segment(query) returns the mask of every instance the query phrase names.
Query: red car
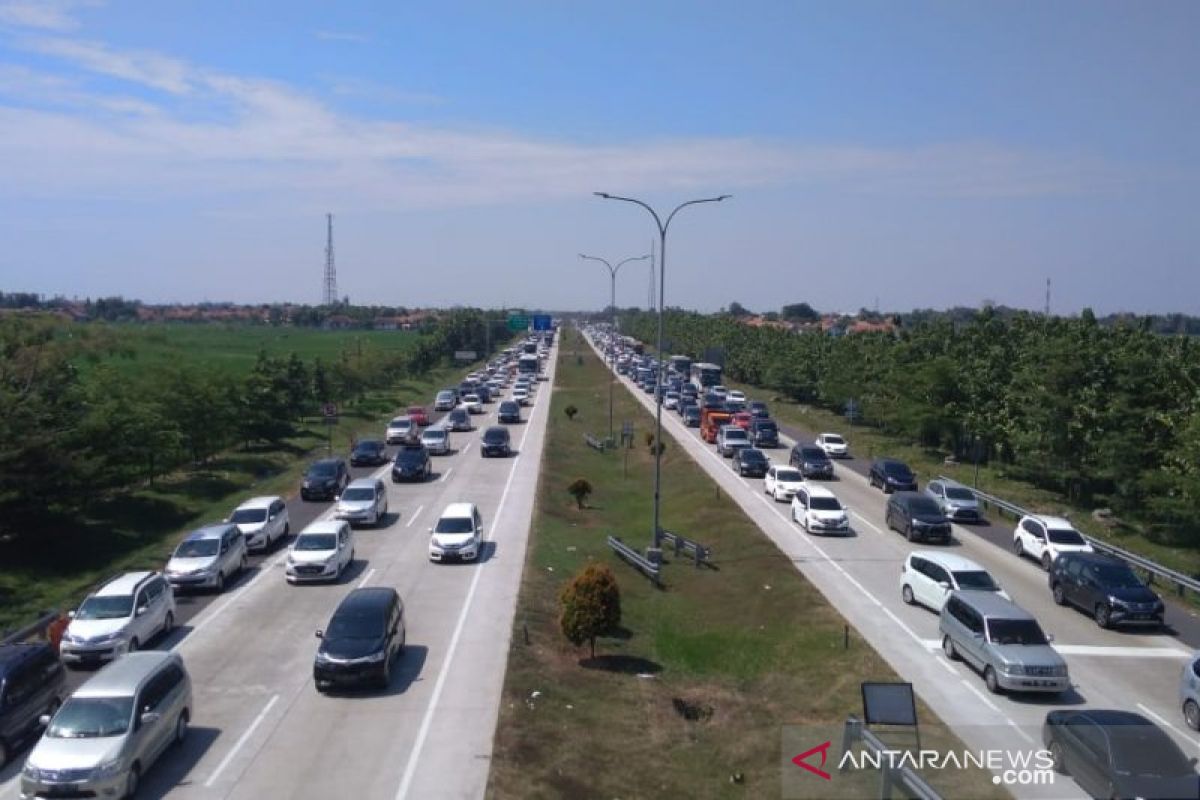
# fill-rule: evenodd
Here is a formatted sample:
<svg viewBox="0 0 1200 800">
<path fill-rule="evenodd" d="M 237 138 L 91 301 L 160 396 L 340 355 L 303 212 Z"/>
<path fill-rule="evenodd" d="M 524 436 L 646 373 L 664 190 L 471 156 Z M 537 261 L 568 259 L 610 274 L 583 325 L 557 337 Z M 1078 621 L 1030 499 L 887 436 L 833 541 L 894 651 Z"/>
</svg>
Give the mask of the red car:
<svg viewBox="0 0 1200 800">
<path fill-rule="evenodd" d="M 748 430 L 752 421 L 754 418 L 750 412 L 738 412 L 733 415 L 732 424 L 737 425 L 743 429 Z"/>
<path fill-rule="evenodd" d="M 406 415 L 410 417 L 414 423 L 420 426 L 427 426 L 429 423 L 427 412 L 423 406 L 410 406 L 406 411 Z"/>
</svg>

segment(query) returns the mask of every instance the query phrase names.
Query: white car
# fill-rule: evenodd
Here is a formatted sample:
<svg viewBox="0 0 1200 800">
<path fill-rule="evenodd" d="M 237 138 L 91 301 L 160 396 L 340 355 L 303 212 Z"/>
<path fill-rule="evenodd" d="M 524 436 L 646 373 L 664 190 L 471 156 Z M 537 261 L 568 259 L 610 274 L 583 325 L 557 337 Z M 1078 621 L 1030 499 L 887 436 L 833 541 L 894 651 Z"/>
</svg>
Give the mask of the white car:
<svg viewBox="0 0 1200 800">
<path fill-rule="evenodd" d="M 111 661 L 128 652 L 136 651 L 159 633 L 168 633 L 173 629 L 175 620 L 175 601 L 172 589 L 163 576 L 156 572 L 129 572 L 111 581 L 86 598 L 79 608 L 69 613 L 72 620 L 64 632 L 60 646 L 60 658 L 66 664 L 98 664 Z"/>
<path fill-rule="evenodd" d="M 251 498 L 239 505 L 225 521 L 237 525 L 242 532 L 249 550 L 253 552 L 270 550 L 277 541 L 286 537 L 290 532 L 290 521 L 285 501 L 279 496 L 263 496 Z"/>
<path fill-rule="evenodd" d="M 386 429 L 385 438 L 387 444 L 394 444 L 407 441 L 414 437 L 418 431 L 418 427 L 410 416 L 401 416 L 393 419 L 388 425 Z"/>
<path fill-rule="evenodd" d="M 791 517 L 793 521 L 799 523 L 807 533 L 849 533 L 849 512 L 829 489 L 822 486 L 806 483 L 797 489 L 791 503 Z"/>
<path fill-rule="evenodd" d="M 1066 552 L 1094 552 L 1087 540 L 1066 519 L 1049 516 L 1027 515 L 1021 519 L 1014 531 L 1013 542 L 1014 552 L 1019 556 L 1028 555 L 1039 561 L 1044 569 L 1048 570 L 1059 554 Z"/>
<path fill-rule="evenodd" d="M 420 440 L 420 444 L 426 448 L 431 455 L 437 454 L 442 455 L 448 454 L 450 450 L 450 438 L 449 431 L 439 425 L 428 428 L 422 433 Z"/>
<path fill-rule="evenodd" d="M 743 391 L 734 389 L 728 391 L 724 399 L 728 402 L 735 402 L 746 403 L 746 396 Z"/>
<path fill-rule="evenodd" d="M 521 385 L 514 388 L 512 395 L 512 399 L 521 405 L 529 405 L 529 395 L 527 389 Z"/>
<path fill-rule="evenodd" d="M 831 458 L 844 458 L 848 456 L 848 443 L 839 433 L 821 433 L 816 439 L 815 444 Z"/>
<path fill-rule="evenodd" d="M 467 560 L 476 560 L 479 556 L 482 543 L 482 527 L 480 513 L 473 503 L 458 502 L 449 504 L 434 527 L 430 528 L 429 558 L 433 561 L 444 561 L 452 559 Z"/>
<path fill-rule="evenodd" d="M 352 481 L 343 491 L 336 505 L 335 515 L 337 519 L 346 521 L 352 525 L 359 524 L 378 526 L 387 515 L 388 503 L 386 488 L 382 480 L 371 478 L 363 478 Z"/>
<path fill-rule="evenodd" d="M 707 393 L 716 395 L 723 399 L 727 399 L 728 391 L 729 391 L 725 386 L 718 384 L 719 385 L 714 385 L 708 388 Z"/>
<path fill-rule="evenodd" d="M 479 414 L 483 413 L 483 405 L 480 397 L 476 394 L 467 394 L 462 398 L 462 403 L 470 414 Z"/>
<path fill-rule="evenodd" d="M 664 395 L 663 407 L 669 410 L 678 408 L 680 399 L 678 391 L 669 391 Z"/>
<path fill-rule="evenodd" d="M 972 561 L 959 555 L 933 550 L 918 550 L 910 553 L 902 566 L 900 580 L 902 600 L 909 605 L 916 603 L 940 612 L 952 591 L 961 590 L 991 591 L 1006 599 L 1011 599 L 1000 587 L 983 567 Z"/>
<path fill-rule="evenodd" d="M 787 502 L 791 500 L 797 491 L 804 483 L 802 474 L 796 468 L 789 466 L 773 466 L 769 468 L 764 481 L 764 491 L 771 496 L 777 502 Z"/>
<path fill-rule="evenodd" d="M 353 531 L 347 521 L 314 521 L 298 535 L 288 550 L 285 575 L 289 583 L 316 581 L 337 581 L 354 559 L 354 548 Z"/>
</svg>

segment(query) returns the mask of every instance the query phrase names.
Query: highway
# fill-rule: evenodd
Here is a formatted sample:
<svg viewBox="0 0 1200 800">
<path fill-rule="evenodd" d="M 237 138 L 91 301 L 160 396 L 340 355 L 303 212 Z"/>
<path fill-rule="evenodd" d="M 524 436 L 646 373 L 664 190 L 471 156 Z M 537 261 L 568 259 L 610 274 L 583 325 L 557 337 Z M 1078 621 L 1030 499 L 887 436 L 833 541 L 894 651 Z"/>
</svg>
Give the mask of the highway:
<svg viewBox="0 0 1200 800">
<path fill-rule="evenodd" d="M 775 502 L 763 492 L 763 480 L 739 477 L 713 447 L 700 440 L 698 429 L 686 428 L 674 412 L 663 410 L 663 428 L 708 472 L 762 530 L 905 680 L 912 682 L 917 693 L 971 748 L 1001 749 L 1041 747 L 1041 725 L 1049 709 L 1070 706 L 1117 708 L 1142 713 L 1173 734 L 1188 755 L 1200 757 L 1200 736 L 1186 728 L 1177 701 L 1179 671 L 1192 649 L 1168 633 L 1103 630 L 1081 612 L 1053 604 L 1044 570 L 983 538 L 973 528 L 954 525 L 952 550 L 983 565 L 1018 604 L 1034 614 L 1068 663 L 1073 689 L 1063 697 L 989 695 L 981 677 L 961 662 L 951 662 L 941 653 L 937 614 L 902 602 L 899 581 L 900 567 L 909 551 L 938 545 L 913 545 L 898 533 L 888 530 L 884 520 L 885 494 L 868 486 L 865 476 L 838 462 L 834 481 L 825 483 L 851 511 L 852 535 L 844 537 L 811 536 L 790 520 L 789 505 Z M 1009 787 L 1019 797 L 1064 798 L 1083 796 L 1073 781 L 1060 775 L 1053 786 Z M 651 414 L 654 410 L 653 398 L 622 377 L 621 382 Z M 784 436 L 784 446 L 767 453 L 774 463 L 786 463 L 793 440 Z M 664 518 L 670 520 L 671 497 L 664 496 Z"/>
<path fill-rule="evenodd" d="M 387 484 L 390 514 L 385 526 L 356 529 L 354 564 L 337 584 L 290 586 L 284 580 L 284 547 L 262 558 L 221 596 L 180 597 L 179 629 L 158 645 L 180 651 L 193 680 L 194 704 L 191 730 L 183 746 L 169 750 L 144 777 L 138 797 L 221 798 L 380 798 L 481 797 L 484 793 L 540 464 L 555 363 L 556 346 L 545 361 L 550 383 L 541 383 L 520 425 L 510 426 L 516 455 L 508 459 L 479 457 L 478 441 L 483 429 L 496 422 L 497 400 L 473 417 L 475 431 L 452 434 L 452 454 L 434 457 L 434 479 L 421 484 Z M 396 587 L 405 603 L 407 646 L 387 691 L 320 695 L 311 681 L 316 629 L 323 628 L 341 599 L 354 588 L 367 585 Z M 479 563 L 438 564 L 428 561 L 428 530 L 447 503 L 473 501 L 482 512 L 485 544 Z M 288 502 L 293 535 L 312 519 L 332 516 L 330 504 Z M 0 799 L 17 798 L 22 752 L 0 775 Z M 355 473 L 388 476 L 391 465 Z"/>
</svg>

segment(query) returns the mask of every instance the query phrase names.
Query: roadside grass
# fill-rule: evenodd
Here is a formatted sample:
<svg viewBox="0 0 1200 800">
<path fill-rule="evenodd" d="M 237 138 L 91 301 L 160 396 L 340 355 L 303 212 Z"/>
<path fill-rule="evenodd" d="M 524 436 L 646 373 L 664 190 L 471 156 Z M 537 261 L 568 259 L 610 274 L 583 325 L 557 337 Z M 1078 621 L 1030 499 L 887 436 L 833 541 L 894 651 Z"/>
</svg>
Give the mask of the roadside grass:
<svg viewBox="0 0 1200 800">
<path fill-rule="evenodd" d="M 15 548 L 0 541 L 0 631 L 12 629 L 32 621 L 48 609 L 70 609 L 89 590 L 107 577 L 131 569 L 145 568 L 160 569 L 183 531 L 224 518 L 240 501 L 261 494 L 295 495 L 300 478 L 311 459 L 325 454 L 329 440 L 335 453 L 348 455 L 353 440 L 366 437 L 381 438 L 386 420 L 409 404 L 431 405 L 435 391 L 453 381 L 470 366 L 440 368 L 426 376 L 405 378 L 390 390 L 369 393 L 361 402 L 342 410 L 337 425 L 325 426 L 319 418 L 297 425 L 295 433 L 273 448 L 229 449 L 202 465 L 157 478 L 153 486 L 142 486 L 93 503 L 83 517 L 58 517 L 46 528 L 54 533 Z"/>
<path fill-rule="evenodd" d="M 584 444 L 584 434 L 605 435 L 608 423 L 607 372 L 575 331 L 565 331 L 560 348 L 556 384 L 550 397 L 550 419 L 528 553 L 516 613 L 487 794 L 491 798 L 778 797 L 782 790 L 783 725 L 805 726 L 804 735 L 832 738 L 834 759 L 840 751 L 840 729 L 848 714 L 861 714 L 860 681 L 897 681 L 897 675 L 851 628 L 845 647 L 846 621 L 671 438 L 663 456 L 663 526 L 713 547 L 716 569 L 699 568 L 668 554 L 663 591 L 610 554 L 604 537 L 615 534 L 639 549 L 649 544 L 652 507 L 653 458 L 642 436 L 654 422 L 622 387 L 614 393 L 616 423 L 634 421 L 635 448 L 600 454 Z M 622 629 L 597 641 L 597 659 L 570 645 L 559 632 L 557 594 L 564 582 L 592 559 L 611 565 L 621 587 Z M 867 773 L 826 781 L 795 781 L 806 797 L 873 796 L 879 776 Z M 946 797 L 1006 797 L 985 774 L 975 771 L 939 776 Z M 585 509 L 578 509 L 565 487 L 580 476 L 595 487 Z M 934 716 L 922 703 L 918 709 L 931 743 L 954 741 L 936 728 Z M 570 404 L 580 409 L 573 422 L 562 411 Z"/>
<path fill-rule="evenodd" d="M 885 455 L 902 459 L 916 472 L 921 483 L 942 474 L 968 486 L 975 486 L 975 466 L 969 462 L 945 464 L 945 453 L 914 445 L 902 439 L 863 425 L 851 425 L 845 417 L 821 408 L 798 404 L 775 398 L 770 390 L 730 381 L 729 386 L 745 390 L 749 398 L 768 400 L 772 415 L 785 424 L 794 425 L 815 434 L 824 431 L 841 432 L 850 443 L 852 453 L 866 460 Z M 1200 550 L 1168 546 L 1151 541 L 1129 525 L 1108 526 L 1092 518 L 1091 510 L 1072 505 L 1060 494 L 1039 488 L 1005 475 L 1002 468 L 980 463 L 977 489 L 1039 513 L 1066 517 L 1081 531 L 1090 536 L 1141 555 L 1167 567 L 1189 575 L 1200 576 Z M 994 523 L 1014 527 L 1017 521 L 990 510 L 989 515 Z"/>
</svg>

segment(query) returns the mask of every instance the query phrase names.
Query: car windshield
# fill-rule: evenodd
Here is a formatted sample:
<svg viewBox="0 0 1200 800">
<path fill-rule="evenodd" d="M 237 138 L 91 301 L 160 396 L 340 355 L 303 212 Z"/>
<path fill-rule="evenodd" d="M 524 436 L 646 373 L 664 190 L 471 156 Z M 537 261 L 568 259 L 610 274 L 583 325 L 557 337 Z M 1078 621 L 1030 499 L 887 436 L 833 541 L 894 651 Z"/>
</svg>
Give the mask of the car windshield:
<svg viewBox="0 0 1200 800">
<path fill-rule="evenodd" d="M 766 457 L 761 451 L 750 449 L 742 451 L 741 457 L 743 462 L 766 462 Z"/>
<path fill-rule="evenodd" d="M 834 497 L 817 497 L 810 498 L 810 508 L 814 510 L 829 511 L 833 511 L 842 510 L 839 501 Z"/>
<path fill-rule="evenodd" d="M 884 462 L 883 469 L 888 475 L 899 478 L 907 478 L 911 477 L 911 472 L 907 466 L 903 464 L 895 462 Z"/>
<path fill-rule="evenodd" d="M 1187 758 L 1174 742 L 1160 730 L 1151 725 L 1107 725 L 1106 729 L 1112 742 L 1114 766 L 1118 773 L 1145 777 L 1166 777 L 1192 774 L 1193 770 Z"/>
<path fill-rule="evenodd" d="M 122 735 L 128 731 L 132 718 L 134 699 L 130 697 L 105 697 L 101 698 L 71 697 L 54 716 L 45 734 L 48 738 L 96 738 Z"/>
<path fill-rule="evenodd" d="M 517 410 L 516 404 L 510 401 L 506 401 L 500 404 L 500 411 L 507 413 L 511 413 Z"/>
<path fill-rule="evenodd" d="M 968 571 L 957 571 L 953 573 L 955 581 L 960 589 L 964 589 L 988 591 L 998 591 L 999 587 L 988 573 L 982 570 L 970 570 Z"/>
<path fill-rule="evenodd" d="M 422 438 L 429 440 L 439 441 L 445 438 L 446 434 L 444 430 L 435 430 L 427 430 Z"/>
<path fill-rule="evenodd" d="M 917 514 L 940 515 L 942 513 L 936 502 L 930 498 L 922 496 L 918 496 L 910 498 L 910 511 Z"/>
<path fill-rule="evenodd" d="M 1047 641 L 1043 632 L 1034 620 L 1016 619 L 988 619 L 987 624 L 990 642 L 1001 645 L 1046 645 Z"/>
<path fill-rule="evenodd" d="M 191 539 L 183 541 L 176 549 L 174 556 L 180 558 L 210 557 L 216 555 L 219 551 L 220 540 L 216 538 L 204 538 L 202 539 Z"/>
<path fill-rule="evenodd" d="M 809 448 L 807 447 L 802 449 L 802 457 L 805 459 L 810 459 L 816 461 L 822 461 L 826 459 L 826 455 L 823 450 L 816 448 Z"/>
<path fill-rule="evenodd" d="M 781 469 L 776 472 L 776 480 L 780 482 L 797 483 L 802 482 L 803 478 L 801 474 L 798 470 L 790 469 Z"/>
<path fill-rule="evenodd" d="M 406 427 L 410 424 L 410 420 L 406 417 L 394 418 L 390 424 L 391 427 Z"/>
<path fill-rule="evenodd" d="M 238 524 L 261 523 L 267 519 L 267 509 L 263 508 L 252 508 L 248 509 L 236 509 L 229 519 L 231 523 Z"/>
<path fill-rule="evenodd" d="M 341 499 L 348 501 L 369 501 L 375 499 L 375 493 L 374 489 L 367 487 L 360 487 L 356 488 L 349 488 L 344 491 Z"/>
<path fill-rule="evenodd" d="M 973 493 L 967 489 L 959 487 L 947 487 L 945 491 L 945 496 L 950 499 L 968 501 L 974 501 L 975 497 Z"/>
<path fill-rule="evenodd" d="M 309 476 L 322 477 L 330 477 L 336 474 L 336 467 L 332 464 L 327 464 L 323 463 L 313 465 L 309 471 Z"/>
<path fill-rule="evenodd" d="M 383 635 L 384 627 L 384 621 L 378 613 L 337 613 L 330 621 L 329 625 L 324 634 L 325 638 L 332 639 L 380 639 Z"/>
<path fill-rule="evenodd" d="M 1047 529 L 1047 538 L 1051 543 L 1067 545 L 1086 545 L 1086 540 L 1079 533 L 1072 529 Z"/>
<path fill-rule="evenodd" d="M 473 530 L 472 521 L 469 517 L 442 517 L 438 522 L 435 528 L 435 533 L 449 533 L 454 534 L 469 533 Z"/>
<path fill-rule="evenodd" d="M 87 598 L 77 611 L 75 619 L 91 620 L 124 618 L 131 615 L 133 607 L 133 595 L 114 595 L 112 596 L 94 596 Z"/>
<path fill-rule="evenodd" d="M 355 446 L 355 452 L 370 452 L 377 451 L 383 448 L 382 443 L 375 441 L 364 441 Z"/>
<path fill-rule="evenodd" d="M 824 436 L 824 442 L 827 444 L 834 444 L 832 445 L 844 444 L 844 440 L 841 436 L 837 435 L 830 435 L 828 434 Z"/>
<path fill-rule="evenodd" d="M 337 536 L 333 534 L 302 534 L 297 539 L 294 545 L 294 549 L 298 551 L 316 551 L 335 550 Z"/>
<path fill-rule="evenodd" d="M 1130 568 L 1123 564 L 1098 564 L 1093 567 L 1098 580 L 1103 586 L 1111 588 L 1141 588 L 1144 584 Z"/>
<path fill-rule="evenodd" d="M 768 421 L 759 421 L 755 427 L 759 432 L 768 431 L 772 432 L 776 431 L 776 426 L 774 422 Z"/>
<path fill-rule="evenodd" d="M 483 439 L 485 442 L 492 443 L 500 443 L 508 440 L 507 431 L 501 429 L 499 430 L 490 430 L 485 433 Z"/>
</svg>

